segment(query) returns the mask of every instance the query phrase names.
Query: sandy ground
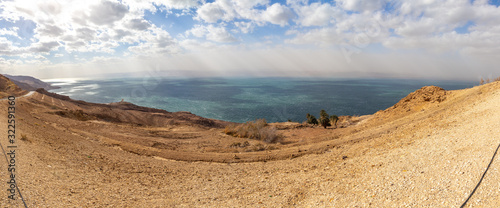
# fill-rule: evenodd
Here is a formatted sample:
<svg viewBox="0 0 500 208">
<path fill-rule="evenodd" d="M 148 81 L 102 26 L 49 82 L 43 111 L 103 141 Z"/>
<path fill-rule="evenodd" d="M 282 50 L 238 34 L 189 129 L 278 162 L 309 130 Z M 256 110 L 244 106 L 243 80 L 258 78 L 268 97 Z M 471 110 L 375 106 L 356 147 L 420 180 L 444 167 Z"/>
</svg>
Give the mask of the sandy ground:
<svg viewBox="0 0 500 208">
<path fill-rule="evenodd" d="M 175 161 L 162 156 L 164 149 L 152 147 L 156 137 L 152 136 L 144 141 L 136 141 L 146 128 L 161 128 L 166 137 L 171 136 L 173 132 L 181 130 L 180 137 L 199 135 L 194 138 L 173 138 L 178 142 L 182 140 L 189 146 L 190 141 L 198 144 L 209 143 L 223 149 L 241 138 L 232 138 L 221 133 L 221 129 L 181 125 L 174 128 L 162 126 L 141 126 L 95 121 L 77 121 L 46 113 L 64 107 L 71 108 L 72 103 L 37 94 L 17 100 L 17 135 L 26 134 L 27 140 L 18 140 L 17 168 L 18 184 L 29 207 L 459 207 L 471 192 L 487 166 L 495 149 L 500 142 L 500 82 L 464 90 L 447 92 L 429 90 L 397 108 L 389 109 L 367 117 L 357 125 L 341 129 L 310 128 L 286 130 L 284 134 L 293 135 L 289 139 L 297 142 L 280 146 L 274 150 L 267 151 L 231 153 L 220 151 L 210 152 L 203 148 L 189 148 L 181 151 L 184 145 L 179 143 L 179 151 L 169 153 L 187 157 L 194 150 L 205 157 L 219 158 L 219 162 L 189 161 Z M 468 207 L 500 207 L 500 161 L 496 158 L 483 182 L 470 201 Z M 0 194 L 0 207 L 21 207 L 20 200 L 8 200 L 6 196 L 7 184 L 2 182 L 1 188 L 5 193 Z M 7 179 L 5 162 L 0 162 L 1 182 Z M 254 162 L 246 162 L 231 158 L 236 154 L 241 158 L 253 158 Z M 417 100 L 431 92 L 433 99 L 423 102 Z M 0 108 L 7 109 L 7 101 L 0 101 Z M 0 131 L 0 138 L 6 138 L 7 131 Z M 0 117 L 6 118 L 6 111 L 1 110 Z M 0 123 L 6 129 L 6 119 L 2 119 Z M 6 146 L 6 139 L 1 139 L 2 145 Z"/>
</svg>

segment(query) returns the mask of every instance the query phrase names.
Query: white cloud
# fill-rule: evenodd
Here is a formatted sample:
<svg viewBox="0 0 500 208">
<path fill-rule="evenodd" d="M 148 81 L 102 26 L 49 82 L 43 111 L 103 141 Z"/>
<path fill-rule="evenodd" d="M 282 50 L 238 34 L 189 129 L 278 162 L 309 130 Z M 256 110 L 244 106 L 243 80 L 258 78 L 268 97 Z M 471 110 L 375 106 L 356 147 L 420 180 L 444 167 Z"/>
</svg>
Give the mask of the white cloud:
<svg viewBox="0 0 500 208">
<path fill-rule="evenodd" d="M 63 35 L 64 31 L 63 29 L 55 25 L 45 24 L 47 25 L 41 25 L 40 27 L 36 28 L 36 32 L 39 33 L 40 33 L 41 36 L 58 37 L 62 35 Z"/>
<path fill-rule="evenodd" d="M 208 33 L 208 29 L 204 26 L 200 25 L 195 25 L 192 29 L 187 31 L 186 34 L 188 35 L 192 35 L 199 38 L 203 37 Z"/>
<path fill-rule="evenodd" d="M 211 25 L 206 26 L 202 25 L 195 25 L 192 29 L 186 32 L 186 35 L 192 35 L 199 38 L 204 37 L 208 40 L 223 43 L 234 42 L 238 41 L 235 37 L 228 32 L 223 26 L 218 26 L 218 27 Z"/>
<path fill-rule="evenodd" d="M 45 1 L 38 4 L 38 8 L 43 12 L 48 15 L 56 15 L 60 13 L 61 11 L 62 6 L 56 1 Z"/>
<path fill-rule="evenodd" d="M 425 1 L 410 1 L 402 3 L 397 9 L 403 14 L 409 15 L 405 18 L 397 17 L 399 23 L 393 25 L 394 31 L 399 36 L 391 37 L 381 41 L 385 47 L 393 49 L 424 49 L 431 52 L 443 53 L 454 52 L 458 52 L 465 56 L 471 56 L 484 57 L 485 54 L 498 57 L 500 41 L 500 8 L 483 1 L 476 1 L 472 4 L 467 0 L 438 2 L 434 1 Z M 466 34 L 456 33 L 455 29 L 471 23 Z"/>
<path fill-rule="evenodd" d="M 169 33 L 162 29 L 154 26 L 148 31 L 142 31 L 139 35 L 143 41 L 137 44 L 139 45 L 129 47 L 129 51 L 138 55 L 146 55 L 175 54 L 180 52 L 181 50 L 178 45 L 177 40 L 171 37 Z"/>
<path fill-rule="evenodd" d="M 422 18 L 422 19 L 415 21 L 408 21 L 404 22 L 402 26 L 395 28 L 395 30 L 396 34 L 401 35 L 407 37 L 424 37 L 433 33 L 438 32 L 437 30 L 438 30 L 437 26 L 432 18 Z"/>
<path fill-rule="evenodd" d="M 128 28 L 136 30 L 146 30 L 152 25 L 149 22 L 143 19 L 133 19 L 124 24 L 128 27 Z"/>
<path fill-rule="evenodd" d="M 117 21 L 122 19 L 128 11 L 127 6 L 124 5 L 118 2 L 108 1 L 104 1 L 96 5 L 91 6 L 91 11 L 89 16 L 89 20 L 92 22 L 97 25 L 113 25 L 113 23 Z"/>
<path fill-rule="evenodd" d="M 230 34 L 224 27 L 214 27 L 210 25 L 211 26 L 207 27 L 208 32 L 206 35 L 207 40 L 211 40 L 217 42 L 235 42 L 238 40 Z"/>
<path fill-rule="evenodd" d="M 182 10 L 184 10 L 192 8 L 199 6 L 199 1 L 197 0 L 122 0 L 121 2 L 126 5 L 128 6 L 130 12 L 133 13 L 142 14 L 145 10 L 149 10 L 153 13 L 157 13 L 157 7 L 156 9 L 155 5 L 159 7 L 160 10 L 169 10 L 166 12 L 168 12 L 173 9 Z"/>
<path fill-rule="evenodd" d="M 249 9 L 259 5 L 266 5 L 270 3 L 270 0 L 234 0 L 235 5 L 236 5 L 241 8 L 244 8 Z"/>
<path fill-rule="evenodd" d="M 39 52 L 43 53 L 47 53 L 53 50 L 58 48 L 60 45 L 59 43 L 55 41 L 50 41 L 52 42 L 39 42 L 35 44 L 32 45 L 29 50 L 31 52 L 35 52 L 39 53 Z"/>
<path fill-rule="evenodd" d="M 116 29 L 111 32 L 111 36 L 116 40 L 119 41 L 123 41 L 129 43 L 135 42 L 133 40 L 131 41 L 126 41 L 122 38 L 129 36 L 130 36 L 133 34 L 129 31 L 128 31 L 121 29 Z"/>
<path fill-rule="evenodd" d="M 251 22 L 234 22 L 235 26 L 239 28 L 241 32 L 245 34 L 250 33 L 252 32 L 255 27 L 255 26 L 256 25 Z"/>
<path fill-rule="evenodd" d="M 474 7 L 474 21 L 475 21 L 481 24 L 477 24 L 479 25 L 487 27 L 497 26 L 500 25 L 500 7 L 495 7 L 497 6 L 486 4 L 488 3 L 482 4 L 481 5 L 480 1 L 475 1 Z"/>
<path fill-rule="evenodd" d="M 345 10 L 362 12 L 365 11 L 373 11 L 378 10 L 382 8 L 386 2 L 383 0 L 372 0 L 368 1 L 358 0 L 337 0 L 337 4 Z"/>
<path fill-rule="evenodd" d="M 307 5 L 298 3 L 292 4 L 292 8 L 297 12 L 298 16 L 296 22 L 304 26 L 323 25 L 324 27 L 312 29 L 297 29 L 289 30 L 288 35 L 296 35 L 285 42 L 299 44 L 312 44 L 327 47 L 348 45 L 362 51 L 368 44 L 379 43 L 390 49 L 422 49 L 431 53 L 439 53 L 458 52 L 465 56 L 469 55 L 490 54 L 497 52 L 500 44 L 500 28 L 496 28 L 500 23 L 500 8 L 489 4 L 484 1 L 475 1 L 472 5 L 469 0 L 447 1 L 436 1 L 418 0 L 412 1 L 390 2 L 395 9 L 392 13 L 383 13 L 378 11 L 385 2 L 381 1 L 375 1 L 371 4 L 361 5 L 359 1 L 340 1 L 339 6 L 347 10 L 361 11 L 361 13 L 348 14 L 344 11 L 339 11 L 334 17 L 324 17 L 319 10 L 320 3 Z M 469 24 L 468 33 L 462 34 L 455 32 L 456 28 L 460 27 Z M 323 3 L 322 7 L 332 9 Z M 388 32 L 392 29 L 394 32 L 393 36 Z M 334 25 L 325 26 L 330 23 Z"/>
<path fill-rule="evenodd" d="M 52 50 L 53 50 L 57 49 L 60 45 L 59 43 L 55 41 L 45 42 L 38 42 L 28 47 L 18 47 L 13 45 L 12 42 L 7 39 L 3 37 L 0 37 L 0 55 L 16 56 L 19 55 L 27 54 L 34 55 L 29 53 L 39 53 L 46 54 Z"/>
<path fill-rule="evenodd" d="M 164 6 L 168 9 L 183 9 L 195 7 L 199 5 L 198 0 L 154 0 L 153 3 L 157 5 Z"/>
<path fill-rule="evenodd" d="M 223 18 L 224 16 L 224 12 L 220 6 L 216 3 L 215 2 L 213 3 L 209 3 L 205 4 L 198 9 L 197 11 L 198 15 L 197 18 L 209 23 L 214 23 Z"/>
<path fill-rule="evenodd" d="M 304 5 L 298 6 L 294 8 L 299 17 L 297 21 L 300 24 L 304 26 L 324 26 L 330 23 L 334 23 L 336 18 L 338 18 L 344 13 L 337 8 L 327 3 L 323 4 L 317 3 L 313 3 L 309 5 Z"/>
<path fill-rule="evenodd" d="M 17 55 L 19 52 L 15 49 L 17 48 L 13 46 L 11 41 L 4 37 L 0 37 L 0 55 Z"/>
<path fill-rule="evenodd" d="M 20 29 L 18 27 L 14 27 L 12 28 L 0 28 L 0 36 L 3 36 L 8 35 L 20 38 L 18 35 L 17 31 Z"/>
<path fill-rule="evenodd" d="M 5 49 L 2 54 L 15 56 L 27 53 L 46 53 L 50 50 L 57 50 L 60 45 L 68 52 L 97 52 L 114 54 L 115 48 L 125 43 L 136 45 L 130 48 L 136 55 L 140 52 L 164 54 L 169 51 L 175 53 L 179 51 L 176 41 L 164 29 L 160 29 L 144 19 L 144 9 L 156 9 L 153 4 L 154 3 L 163 9 L 183 9 L 198 6 L 198 1 L 181 1 L 177 0 L 169 1 L 123 1 L 109 0 L 105 1 L 95 0 L 77 1 L 79 0 L 35 2 L 27 0 L 21 0 L 14 2 L 1 2 L 0 6 L 3 10 L 0 14 L 0 18 L 12 21 L 18 20 L 33 21 L 35 26 L 33 38 L 23 41 L 30 46 L 18 47 L 10 40 L 4 40 Z M 13 34 L 13 29 L 1 29 L 0 35 L 6 35 Z M 22 28 L 23 34 L 30 30 Z"/>
<path fill-rule="evenodd" d="M 284 26 L 288 24 L 289 20 L 293 18 L 294 16 L 293 12 L 287 7 L 278 3 L 275 3 L 269 7 L 264 11 L 262 15 L 262 19 L 268 22 L 279 25 Z"/>
<path fill-rule="evenodd" d="M 289 20 L 293 18 L 294 14 L 292 10 L 286 6 L 278 3 L 269 6 L 269 0 L 252 1 L 246 0 L 216 0 L 216 1 L 202 5 L 197 11 L 196 19 L 202 21 L 209 23 L 215 23 L 219 21 L 229 22 L 235 20 L 248 20 L 262 26 L 268 23 L 284 26 L 288 24 Z M 266 6 L 266 9 L 257 9 L 256 6 Z"/>
<path fill-rule="evenodd" d="M 383 42 L 383 45 L 389 48 L 398 49 L 407 49 L 424 48 L 429 51 L 441 53 L 456 51 L 461 53 L 465 56 L 472 56 L 470 55 L 482 56 L 486 54 L 491 54 L 497 56 L 496 54 L 500 54 L 500 48 L 498 43 L 500 43 L 500 37 L 499 33 L 493 32 L 486 32 L 474 31 L 469 34 L 459 34 L 454 31 L 437 36 L 422 38 L 417 37 L 411 38 L 403 38 L 393 37 L 389 38 Z M 497 26 L 497 30 L 500 30 L 500 26 Z"/>
<path fill-rule="evenodd" d="M 76 36 L 79 40 L 90 41 L 94 40 L 96 35 L 96 31 L 92 29 L 88 28 L 79 28 L 75 30 L 75 34 Z"/>
</svg>

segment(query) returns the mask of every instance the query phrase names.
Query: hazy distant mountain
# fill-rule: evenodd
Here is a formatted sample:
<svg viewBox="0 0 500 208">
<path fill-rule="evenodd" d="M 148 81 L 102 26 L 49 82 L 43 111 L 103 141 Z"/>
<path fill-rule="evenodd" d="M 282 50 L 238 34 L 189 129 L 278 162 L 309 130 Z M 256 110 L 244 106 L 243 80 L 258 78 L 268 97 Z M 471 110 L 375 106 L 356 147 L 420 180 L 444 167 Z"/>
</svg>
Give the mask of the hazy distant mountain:
<svg viewBox="0 0 500 208">
<path fill-rule="evenodd" d="M 18 86 L 24 90 L 33 91 L 39 88 L 42 88 L 46 90 L 56 89 L 61 88 L 56 86 L 51 86 L 51 85 L 33 77 L 29 76 L 17 76 L 4 74 L 4 76 L 8 78 Z"/>
</svg>

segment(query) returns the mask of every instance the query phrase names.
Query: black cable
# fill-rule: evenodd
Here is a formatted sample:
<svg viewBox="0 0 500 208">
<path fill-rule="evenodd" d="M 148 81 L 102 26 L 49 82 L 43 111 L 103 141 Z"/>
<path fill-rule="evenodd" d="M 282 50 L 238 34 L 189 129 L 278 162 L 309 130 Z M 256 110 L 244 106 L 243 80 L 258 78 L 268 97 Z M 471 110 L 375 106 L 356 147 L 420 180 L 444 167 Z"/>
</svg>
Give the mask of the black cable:
<svg viewBox="0 0 500 208">
<path fill-rule="evenodd" d="M 499 148 L 500 148 L 500 144 L 499 144 L 494 153 L 494 154 L 491 159 L 489 164 L 488 165 L 481 178 L 469 196 L 466 200 L 460 207 L 461 208 L 463 208 L 467 203 L 472 196 L 475 192 L 481 183 L 490 167 L 497 153 Z"/>
<path fill-rule="evenodd" d="M 19 188 L 17 184 L 17 181 L 14 182 L 14 183 L 21 199 L 25 207 L 26 208 L 28 208 Z M 8 166 L 9 162 L 9 161 L 5 151 L 2 144 L 0 142 L 0 146 L 5 157 L 7 164 Z"/>
</svg>

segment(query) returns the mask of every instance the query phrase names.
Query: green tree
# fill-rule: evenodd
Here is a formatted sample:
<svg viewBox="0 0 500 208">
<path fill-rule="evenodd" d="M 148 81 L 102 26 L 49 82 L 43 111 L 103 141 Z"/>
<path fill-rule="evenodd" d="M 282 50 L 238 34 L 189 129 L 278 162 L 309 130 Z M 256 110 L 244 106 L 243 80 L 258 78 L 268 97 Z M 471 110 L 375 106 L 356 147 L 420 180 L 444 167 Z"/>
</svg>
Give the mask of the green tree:
<svg viewBox="0 0 500 208">
<path fill-rule="evenodd" d="M 319 122 L 325 129 L 328 126 L 330 126 L 330 121 L 329 116 L 326 112 L 325 110 L 321 110 L 320 113 L 320 117 Z"/>
<path fill-rule="evenodd" d="M 333 126 L 334 124 L 334 128 L 337 128 L 337 123 L 339 119 L 340 118 L 336 115 L 332 115 L 331 117 L 330 115 L 330 121 Z"/>
<path fill-rule="evenodd" d="M 317 119 L 314 117 L 316 116 L 310 115 L 308 112 L 307 117 L 307 123 L 310 124 L 317 125 L 318 123 Z"/>
</svg>

